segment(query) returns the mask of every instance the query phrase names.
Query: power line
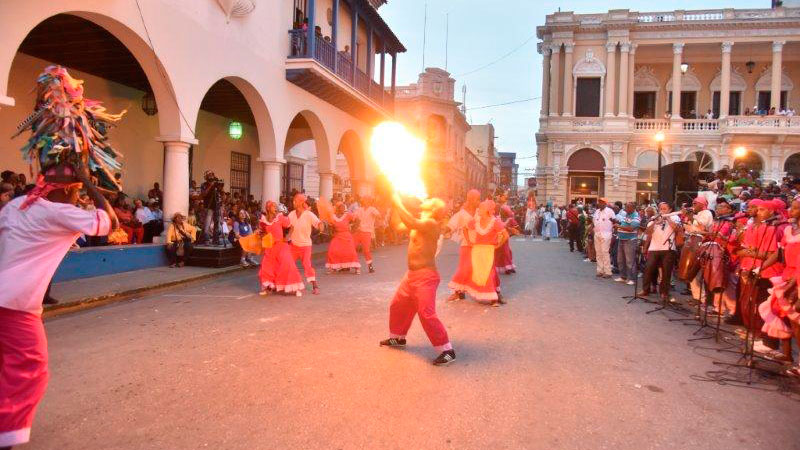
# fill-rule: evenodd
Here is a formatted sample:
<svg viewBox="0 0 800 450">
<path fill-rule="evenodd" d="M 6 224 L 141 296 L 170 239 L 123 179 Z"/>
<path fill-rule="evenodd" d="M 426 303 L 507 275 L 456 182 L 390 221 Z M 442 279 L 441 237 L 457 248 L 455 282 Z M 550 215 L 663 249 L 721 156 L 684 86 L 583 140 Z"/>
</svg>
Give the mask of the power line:
<svg viewBox="0 0 800 450">
<path fill-rule="evenodd" d="M 531 97 L 531 98 L 516 100 L 502 103 L 486 105 L 475 107 L 465 109 L 470 111 L 474 110 L 490 108 L 509 105 L 513 104 L 529 102 L 535 100 L 541 99 L 541 97 Z"/>
<path fill-rule="evenodd" d="M 514 53 L 522 48 L 526 45 L 532 40 L 536 37 L 536 32 L 529 37 L 521 44 L 505 54 L 498 58 L 484 65 L 472 70 L 456 75 L 456 77 L 463 77 L 475 73 L 491 66 L 501 61 Z"/>
</svg>

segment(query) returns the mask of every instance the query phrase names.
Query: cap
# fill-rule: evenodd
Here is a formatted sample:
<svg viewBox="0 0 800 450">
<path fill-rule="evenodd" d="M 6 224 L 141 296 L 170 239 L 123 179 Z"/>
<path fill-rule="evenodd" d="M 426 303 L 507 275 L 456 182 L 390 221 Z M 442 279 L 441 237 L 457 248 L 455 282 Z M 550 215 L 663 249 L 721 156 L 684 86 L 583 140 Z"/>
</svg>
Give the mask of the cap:
<svg viewBox="0 0 800 450">
<path fill-rule="evenodd" d="M 697 196 L 693 201 L 693 203 L 699 203 L 707 207 L 708 205 L 708 201 L 705 197 Z"/>
</svg>

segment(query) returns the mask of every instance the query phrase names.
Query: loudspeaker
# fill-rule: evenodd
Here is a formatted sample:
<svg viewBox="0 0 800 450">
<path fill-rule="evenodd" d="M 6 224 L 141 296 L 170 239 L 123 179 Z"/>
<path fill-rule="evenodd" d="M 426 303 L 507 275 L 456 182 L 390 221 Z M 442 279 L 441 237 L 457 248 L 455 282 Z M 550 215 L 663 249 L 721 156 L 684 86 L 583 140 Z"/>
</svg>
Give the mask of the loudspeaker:
<svg viewBox="0 0 800 450">
<path fill-rule="evenodd" d="M 661 172 L 661 179 L 658 188 L 659 197 L 661 201 L 672 203 L 677 209 L 689 197 L 688 204 L 691 200 L 698 190 L 697 176 L 698 178 L 698 163 L 695 161 L 680 161 L 662 167 Z"/>
</svg>

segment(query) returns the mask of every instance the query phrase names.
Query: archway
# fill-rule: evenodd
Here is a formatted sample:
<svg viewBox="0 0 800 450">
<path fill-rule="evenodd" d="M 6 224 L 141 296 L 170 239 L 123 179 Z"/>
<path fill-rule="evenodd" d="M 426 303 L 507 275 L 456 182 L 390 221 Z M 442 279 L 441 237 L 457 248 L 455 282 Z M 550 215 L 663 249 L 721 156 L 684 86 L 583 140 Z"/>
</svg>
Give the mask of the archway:
<svg viewBox="0 0 800 450">
<path fill-rule="evenodd" d="M 714 170 L 714 162 L 712 156 L 708 153 L 704 151 L 696 151 L 689 154 L 686 159 L 688 161 L 696 161 L 697 163 L 699 178 L 708 180 L 713 174 Z"/>
<path fill-rule="evenodd" d="M 263 99 L 252 85 L 242 78 L 231 76 L 216 81 L 207 90 L 200 104 L 195 128 L 200 143 L 190 150 L 190 162 L 191 184 L 193 188 L 202 187 L 206 171 L 212 171 L 216 177 L 225 181 L 224 191 L 230 195 L 230 204 L 235 209 L 244 208 L 255 214 L 270 196 L 268 183 L 262 183 L 265 171 L 261 170 L 259 159 L 275 160 L 275 139 L 271 120 Z M 194 198 L 192 202 L 198 202 L 202 199 Z"/>
<path fill-rule="evenodd" d="M 335 178 L 334 183 L 334 192 L 349 193 L 360 196 L 364 194 L 361 188 L 362 184 L 365 180 L 365 158 L 364 149 L 358 135 L 352 130 L 348 130 L 343 135 L 338 146 L 337 155 L 336 175 L 341 185 L 337 186 Z"/>
<path fill-rule="evenodd" d="M 636 184 L 636 200 L 637 204 L 649 203 L 658 197 L 658 155 L 656 151 L 646 150 L 639 154 L 636 161 L 636 166 L 638 170 Z"/>
<path fill-rule="evenodd" d="M 754 173 L 754 178 L 759 178 L 764 170 L 764 161 L 760 155 L 754 151 L 750 151 L 741 157 L 737 157 L 734 161 L 734 168 L 737 170 L 742 167 Z"/>
<path fill-rule="evenodd" d="M 800 153 L 794 153 L 787 158 L 784 164 L 784 171 L 786 172 L 786 176 L 794 178 L 800 178 Z"/>
<path fill-rule="evenodd" d="M 327 134 L 318 116 L 311 111 L 305 110 L 296 114 L 290 124 L 285 141 L 284 152 L 286 163 L 283 174 L 282 193 L 286 202 L 293 191 L 304 192 L 314 198 L 324 197 L 330 199 L 333 193 L 335 168 L 336 170 L 335 155 L 331 154 Z"/>
<path fill-rule="evenodd" d="M 576 151 L 569 157 L 567 162 L 568 172 L 568 202 L 581 201 L 585 204 L 589 204 L 596 203 L 598 198 L 604 196 L 604 182 L 605 160 L 599 152 L 591 148 L 583 148 Z"/>
<path fill-rule="evenodd" d="M 7 95 L 15 99 L 15 107 L 0 107 L 0 121 L 6 129 L 0 140 L 8 138 L 15 126 L 31 113 L 35 96 L 33 90 L 36 78 L 46 65 L 57 64 L 67 67 L 73 77 L 84 80 L 87 98 L 102 101 L 109 111 L 118 112 L 127 109 L 125 116 L 108 135 L 116 147 L 124 156 L 122 172 L 123 191 L 133 197 L 145 197 L 153 182 L 163 182 L 164 145 L 155 139 L 160 136 L 193 138 L 181 120 L 168 74 L 150 47 L 132 30 L 114 19 L 94 13 L 73 12 L 53 15 L 34 26 L 20 42 L 7 73 L 2 74 L 3 82 L 7 74 Z M 1 152 L 0 165 L 22 172 L 27 170 L 19 155 L 13 152 Z M 20 148 L 21 140 L 5 142 L 6 148 Z M 146 96 L 152 101 L 142 102 Z"/>
</svg>

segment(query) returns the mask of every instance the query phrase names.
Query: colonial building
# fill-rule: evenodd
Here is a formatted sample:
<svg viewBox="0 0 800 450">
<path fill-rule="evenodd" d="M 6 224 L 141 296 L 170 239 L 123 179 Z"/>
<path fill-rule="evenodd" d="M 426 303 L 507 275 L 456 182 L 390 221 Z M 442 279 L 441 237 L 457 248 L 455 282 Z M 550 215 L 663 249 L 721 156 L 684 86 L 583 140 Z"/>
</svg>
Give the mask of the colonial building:
<svg viewBox="0 0 800 450">
<path fill-rule="evenodd" d="M 653 13 L 615 10 L 597 14 L 554 13 L 537 29 L 543 61 L 542 105 L 537 140 L 538 154 L 537 176 L 539 197 L 561 203 L 576 199 L 592 202 L 600 195 L 615 200 L 645 200 L 655 196 L 657 165 L 655 133 L 664 132 L 663 164 L 696 159 L 700 172 L 709 172 L 728 166 L 743 164 L 760 171 L 764 179 L 777 180 L 788 174 L 800 176 L 800 118 L 777 114 L 781 111 L 800 110 L 800 48 L 800 7 L 778 7 L 770 9 L 679 11 Z M 733 149 L 745 147 L 745 154 L 737 159 Z"/>
<path fill-rule="evenodd" d="M 410 85 L 397 87 L 395 106 L 395 116 L 427 141 L 427 156 L 423 175 L 429 190 L 429 194 L 448 199 L 462 199 L 468 189 L 467 180 L 467 155 L 466 134 L 470 128 L 463 113 L 454 99 L 454 80 L 447 71 L 437 68 L 427 68 L 419 75 L 418 82 Z"/>
<path fill-rule="evenodd" d="M 472 125 L 466 136 L 466 146 L 479 158 L 486 170 L 486 182 L 484 190 L 485 194 L 493 193 L 499 183 L 499 169 L 497 151 L 494 144 L 495 136 L 494 126 L 490 123 L 481 125 Z"/>
<path fill-rule="evenodd" d="M 488 174 L 486 166 L 480 158 L 467 146 L 465 166 L 467 189 L 476 189 L 484 193 L 487 189 L 487 184 Z"/>
<path fill-rule="evenodd" d="M 500 171 L 500 186 L 504 189 L 510 192 L 511 196 L 516 196 L 518 189 L 518 183 L 517 179 L 519 166 L 516 162 L 516 153 L 510 152 L 498 152 Z"/>
<path fill-rule="evenodd" d="M 384 0 L 278 0 L 269 2 L 250 0 L 156 0 L 120 2 L 30 0 L 25 2 L 0 2 L 0 168 L 28 172 L 19 151 L 25 139 L 9 140 L 15 128 L 32 111 L 36 76 L 49 64 L 65 65 L 75 77 L 84 80 L 87 97 L 102 101 L 111 112 L 129 110 L 109 136 L 124 155 L 123 181 L 126 193 L 143 197 L 153 182 L 163 183 L 165 218 L 178 211 L 187 214 L 190 178 L 200 184 L 204 171 L 210 168 L 234 190 L 265 200 L 277 200 L 282 192 L 303 188 L 304 181 L 314 177 L 314 191 L 324 198 L 332 196 L 338 160 L 346 159 L 348 180 L 341 184 L 368 193 L 375 174 L 364 145 L 374 124 L 392 117 L 397 54 L 406 51 L 376 10 Z M 290 155 L 290 149 L 306 141 L 310 154 Z"/>
</svg>

